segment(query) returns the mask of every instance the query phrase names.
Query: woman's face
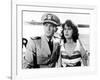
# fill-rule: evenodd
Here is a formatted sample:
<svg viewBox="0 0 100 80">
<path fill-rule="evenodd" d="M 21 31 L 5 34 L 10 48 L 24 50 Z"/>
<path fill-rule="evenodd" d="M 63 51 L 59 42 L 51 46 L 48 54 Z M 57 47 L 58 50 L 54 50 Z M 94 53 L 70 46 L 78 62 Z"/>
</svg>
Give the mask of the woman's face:
<svg viewBox="0 0 100 80">
<path fill-rule="evenodd" d="M 68 39 L 72 38 L 72 34 L 73 32 L 72 28 L 67 26 L 66 24 L 64 27 L 64 36 L 67 40 Z"/>
</svg>

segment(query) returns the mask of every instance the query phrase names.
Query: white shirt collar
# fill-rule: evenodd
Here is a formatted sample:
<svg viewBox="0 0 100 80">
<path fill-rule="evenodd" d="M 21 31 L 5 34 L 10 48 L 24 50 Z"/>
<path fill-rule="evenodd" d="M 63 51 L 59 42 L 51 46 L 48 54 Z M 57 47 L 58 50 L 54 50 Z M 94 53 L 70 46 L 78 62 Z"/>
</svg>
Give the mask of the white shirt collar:
<svg viewBox="0 0 100 80">
<path fill-rule="evenodd" d="M 51 41 L 53 41 L 54 37 L 53 38 L 52 36 Z M 46 40 L 49 41 L 49 40 L 46 36 Z"/>
</svg>

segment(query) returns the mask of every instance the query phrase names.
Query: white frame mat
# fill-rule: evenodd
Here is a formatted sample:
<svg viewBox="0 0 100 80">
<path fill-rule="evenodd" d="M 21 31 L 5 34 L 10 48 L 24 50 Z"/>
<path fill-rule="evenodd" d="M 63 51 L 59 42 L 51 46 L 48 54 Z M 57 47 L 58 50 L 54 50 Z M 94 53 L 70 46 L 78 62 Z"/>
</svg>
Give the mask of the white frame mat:
<svg viewBox="0 0 100 80">
<path fill-rule="evenodd" d="M 11 67 L 12 65 L 11 70 L 11 72 L 12 80 L 26 80 L 38 78 L 46 78 L 60 76 L 81 75 L 87 75 L 96 73 L 97 69 L 96 71 L 97 65 L 97 54 L 96 49 L 97 51 L 96 44 L 96 8 L 93 6 L 89 6 L 83 5 L 85 6 L 79 5 L 70 5 L 54 4 L 50 4 L 40 3 L 40 5 L 36 3 L 27 2 L 19 1 L 19 0 L 17 1 L 13 0 L 12 3 L 12 18 L 11 16 L 12 20 L 12 50 L 11 57 L 12 55 Z M 89 22 L 90 28 L 90 54 L 91 52 L 90 57 L 90 66 L 86 67 L 82 67 L 68 68 L 61 68 L 39 69 L 26 69 L 28 70 L 22 69 L 21 60 L 22 62 L 22 38 L 23 32 L 22 28 L 23 24 L 23 12 L 25 11 L 42 11 L 46 12 L 47 11 L 52 12 L 52 11 L 64 13 L 64 12 L 67 13 L 74 13 L 78 14 L 76 13 L 85 14 L 89 14 L 90 18 L 90 24 Z"/>
</svg>

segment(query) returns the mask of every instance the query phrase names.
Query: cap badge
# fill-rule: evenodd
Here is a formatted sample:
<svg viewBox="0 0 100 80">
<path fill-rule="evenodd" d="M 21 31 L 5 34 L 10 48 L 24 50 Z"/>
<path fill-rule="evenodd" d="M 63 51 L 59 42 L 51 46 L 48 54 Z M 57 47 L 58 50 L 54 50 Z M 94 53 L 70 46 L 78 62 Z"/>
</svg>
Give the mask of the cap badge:
<svg viewBox="0 0 100 80">
<path fill-rule="evenodd" d="M 51 20 L 53 16 L 51 15 L 47 15 L 47 19 L 50 20 Z"/>
</svg>

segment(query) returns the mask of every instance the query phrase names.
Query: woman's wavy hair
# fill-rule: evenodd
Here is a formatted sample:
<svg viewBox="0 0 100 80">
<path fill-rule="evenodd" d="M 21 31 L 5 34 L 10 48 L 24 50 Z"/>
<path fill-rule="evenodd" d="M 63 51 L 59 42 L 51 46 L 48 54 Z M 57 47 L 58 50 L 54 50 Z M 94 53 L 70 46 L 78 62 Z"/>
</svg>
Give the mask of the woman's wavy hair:
<svg viewBox="0 0 100 80">
<path fill-rule="evenodd" d="M 66 39 L 64 35 L 64 28 L 66 24 L 67 26 L 72 28 L 73 33 L 72 34 L 72 38 L 74 42 L 76 42 L 79 36 L 78 29 L 76 25 L 74 25 L 74 23 L 70 20 L 66 20 L 65 23 L 62 24 L 62 29 L 63 29 L 61 33 L 62 33 L 62 34 L 61 38 L 64 39 L 64 43 L 66 43 Z"/>
</svg>

